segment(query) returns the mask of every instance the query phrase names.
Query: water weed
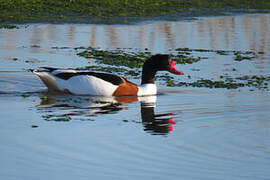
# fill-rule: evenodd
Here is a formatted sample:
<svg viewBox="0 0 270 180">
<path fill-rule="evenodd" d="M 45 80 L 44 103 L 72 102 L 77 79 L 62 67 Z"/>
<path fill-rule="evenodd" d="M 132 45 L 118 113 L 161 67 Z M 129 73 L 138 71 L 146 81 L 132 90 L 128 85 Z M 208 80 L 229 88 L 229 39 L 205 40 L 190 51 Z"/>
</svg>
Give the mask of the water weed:
<svg viewBox="0 0 270 180">
<path fill-rule="evenodd" d="M 191 16 L 203 14 L 203 15 L 220 14 L 223 12 L 233 11 L 242 12 L 247 12 L 246 9 L 256 9 L 256 11 L 269 11 L 270 3 L 268 0 L 262 0 L 258 1 L 254 0 L 221 0 L 217 1 L 209 0 L 172 0 L 168 1 L 164 0 L 101 0 L 103 1 L 95 0 L 45 0 L 47 1 L 39 0 L 0 0 L 0 22 L 51 22 L 55 23 L 64 22 L 87 23 L 94 23 L 98 22 L 103 23 L 128 23 L 132 21 L 142 20 L 147 18 L 151 18 L 164 16 L 168 19 L 177 21 L 179 12 L 183 16 Z"/>
</svg>

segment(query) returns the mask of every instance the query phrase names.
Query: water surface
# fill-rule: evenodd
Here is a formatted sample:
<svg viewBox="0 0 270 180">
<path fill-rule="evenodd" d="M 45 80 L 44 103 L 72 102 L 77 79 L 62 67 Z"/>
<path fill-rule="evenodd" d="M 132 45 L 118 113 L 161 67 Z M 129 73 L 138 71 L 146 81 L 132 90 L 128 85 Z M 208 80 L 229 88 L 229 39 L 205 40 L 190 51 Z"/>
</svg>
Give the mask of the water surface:
<svg viewBox="0 0 270 180">
<path fill-rule="evenodd" d="M 236 77 L 244 75 L 270 75 L 270 14 L 265 14 L 242 15 L 198 18 L 193 20 L 172 22 L 166 21 L 143 22 L 131 25 L 39 24 L 19 25 L 19 29 L 0 29 L 0 160 L 0 179 L 152 179 L 268 179 L 270 163 L 270 115 L 269 90 L 256 88 L 218 89 L 184 87 L 167 87 L 162 80 L 158 80 L 159 95 L 146 98 L 110 98 L 48 94 L 45 87 L 38 78 L 26 70 L 46 66 L 72 68 L 87 66 L 95 64 L 94 60 L 78 57 L 75 48 L 80 46 L 107 49 L 121 48 L 127 51 L 142 51 L 146 48 L 153 53 L 169 53 L 180 47 L 187 47 L 193 49 L 203 49 L 241 51 L 251 51 L 256 53 L 256 59 L 238 62 L 234 60 L 232 55 L 218 55 L 214 53 L 197 53 L 208 58 L 193 64 L 177 65 L 186 76 L 174 78 L 180 81 L 189 81 L 189 77 L 217 79 L 221 75 Z M 139 83 L 139 80 L 131 78 L 133 82 Z M 23 98 L 23 94 L 30 95 Z"/>
</svg>

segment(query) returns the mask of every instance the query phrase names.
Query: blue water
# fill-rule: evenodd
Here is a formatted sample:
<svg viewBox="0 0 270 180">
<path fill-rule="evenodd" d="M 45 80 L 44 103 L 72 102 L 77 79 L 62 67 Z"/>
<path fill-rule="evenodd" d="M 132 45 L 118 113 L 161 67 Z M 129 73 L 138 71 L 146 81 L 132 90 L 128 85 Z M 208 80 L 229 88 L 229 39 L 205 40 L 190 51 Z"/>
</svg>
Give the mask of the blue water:
<svg viewBox="0 0 270 180">
<path fill-rule="evenodd" d="M 104 49 L 131 48 L 126 51 L 139 51 L 147 48 L 154 53 L 167 53 L 180 47 L 245 51 L 264 52 L 251 61 L 236 62 L 231 55 L 224 56 L 213 53 L 197 53 L 209 58 L 194 64 L 177 65 L 186 75 L 174 80 L 189 81 L 188 75 L 195 79 L 204 78 L 215 79 L 224 74 L 234 77 L 245 75 L 270 75 L 270 14 L 243 15 L 198 18 L 191 21 L 165 22 L 144 22 L 132 25 L 84 25 L 64 24 L 60 25 L 40 24 L 19 25 L 19 29 L 10 30 L 0 29 L 0 179 L 118 179 L 169 179 L 206 179 L 244 179 L 269 179 L 270 155 L 270 97 L 269 90 L 256 88 L 218 89 L 183 87 L 167 87 L 162 80 L 157 80 L 159 95 L 144 99 L 129 98 L 125 99 L 48 94 L 45 87 L 38 78 L 25 70 L 44 66 L 61 67 L 81 67 L 96 63 L 92 60 L 79 57 L 73 47 L 88 46 Z M 130 78 L 134 82 L 139 83 L 139 80 Z M 21 97 L 27 93 L 30 97 Z"/>
</svg>

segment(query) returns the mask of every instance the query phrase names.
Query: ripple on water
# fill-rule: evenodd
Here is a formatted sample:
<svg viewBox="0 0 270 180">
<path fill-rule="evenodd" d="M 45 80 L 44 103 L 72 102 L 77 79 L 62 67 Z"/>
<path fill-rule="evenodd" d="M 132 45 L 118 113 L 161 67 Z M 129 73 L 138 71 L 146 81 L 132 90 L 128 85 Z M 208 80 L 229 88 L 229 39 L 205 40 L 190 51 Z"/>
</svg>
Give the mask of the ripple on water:
<svg viewBox="0 0 270 180">
<path fill-rule="evenodd" d="M 6 94 L 13 93 L 20 93 L 31 92 L 40 91 L 45 89 L 43 85 L 41 83 L 39 79 L 35 77 L 32 73 L 24 71 L 0 71 L 0 93 L 8 93 Z"/>
<path fill-rule="evenodd" d="M 265 173 L 265 167 L 268 163 L 265 159 L 269 159 L 269 138 L 266 138 L 270 127 L 269 120 L 269 112 L 270 104 L 265 104 L 259 94 L 247 92 L 245 95 L 241 91 L 226 101 L 216 93 L 210 94 L 196 94 L 196 93 L 177 95 L 173 94 L 167 96 L 177 96 L 181 103 L 177 102 L 168 103 L 165 99 L 172 99 L 169 97 L 165 97 L 160 109 L 164 112 L 172 112 L 176 114 L 174 120 L 178 121 L 171 136 L 178 137 L 178 143 L 175 144 L 176 140 L 170 147 L 175 145 L 175 149 L 179 148 L 178 154 L 182 156 L 190 167 L 186 166 L 186 170 L 197 169 L 205 162 L 205 166 L 201 167 L 198 172 L 210 173 L 210 169 L 215 169 L 218 175 L 224 175 L 224 172 L 229 172 L 233 176 L 238 174 L 236 169 L 240 166 L 241 171 L 248 171 L 245 176 L 239 174 L 239 178 L 251 177 L 255 174 Z M 260 172 L 256 173 L 256 168 L 261 166 Z M 263 96 L 268 97 L 267 92 Z M 159 99 L 164 99 L 161 95 Z M 199 96 L 200 101 L 197 100 Z M 214 166 L 218 164 L 220 166 Z"/>
<path fill-rule="evenodd" d="M 4 146 L 4 154 L 8 154 L 10 162 L 16 162 L 22 170 L 20 174 L 30 168 L 34 171 L 30 177 L 46 176 L 47 172 L 52 172 L 55 177 L 61 178 L 61 174 L 68 172 L 73 177 L 77 176 L 82 178 L 95 177 L 125 179 L 133 175 L 138 178 L 173 179 L 180 176 L 186 179 L 202 178 L 207 179 L 211 178 L 224 179 L 222 178 L 252 179 L 252 177 L 265 177 L 268 171 L 266 167 L 269 165 L 269 114 L 270 104 L 262 100 L 269 96 L 267 92 L 259 94 L 255 92 L 234 92 L 233 96 L 224 97 L 219 94 L 228 93 L 228 90 L 215 90 L 210 92 L 198 90 L 186 92 L 182 90 L 177 93 L 161 93 L 157 98 L 157 102 L 150 111 L 154 111 L 155 118 L 172 118 L 175 123 L 172 130 L 165 133 L 159 133 L 159 137 L 151 135 L 156 134 L 155 129 L 145 129 L 141 113 L 141 104 L 137 102 L 121 104 L 115 102 L 109 105 L 107 109 L 118 108 L 115 112 L 105 111 L 101 107 L 106 104 L 93 97 L 52 95 L 52 99 L 46 94 L 48 102 L 42 100 L 43 93 L 36 93 L 27 98 L 9 95 L 4 101 L 17 103 L 13 110 L 26 113 L 18 122 L 23 126 L 32 119 L 38 119 L 32 122 L 40 127 L 30 130 L 21 130 L 24 135 L 16 136 L 6 136 L 9 142 Z M 45 114 L 70 114 L 75 113 L 76 118 L 89 117 L 94 121 L 76 121 L 72 119 L 66 122 L 61 121 L 46 121 L 41 117 Z M 32 109 L 25 112 L 25 104 Z M 100 109 L 104 113 L 97 113 Z M 10 169 L 9 173 L 16 173 Z M 15 133 L 16 128 L 10 132 Z M 30 124 L 27 125 L 31 129 Z"/>
</svg>

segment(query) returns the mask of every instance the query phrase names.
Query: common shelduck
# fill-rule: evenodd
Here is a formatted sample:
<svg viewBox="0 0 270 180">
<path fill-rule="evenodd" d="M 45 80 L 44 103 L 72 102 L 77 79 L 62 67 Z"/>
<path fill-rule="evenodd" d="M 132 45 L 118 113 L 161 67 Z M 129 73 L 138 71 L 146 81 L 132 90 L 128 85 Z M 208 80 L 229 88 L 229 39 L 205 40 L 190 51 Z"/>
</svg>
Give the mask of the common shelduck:
<svg viewBox="0 0 270 180">
<path fill-rule="evenodd" d="M 33 72 L 40 77 L 40 78 L 47 87 L 49 91 L 57 91 L 79 95 L 86 95 L 109 96 L 138 96 L 153 95 L 157 94 L 157 88 L 155 84 L 155 76 L 157 71 L 168 71 L 174 74 L 179 75 L 183 75 L 183 73 L 175 69 L 175 61 L 173 61 L 169 55 L 158 54 L 152 56 L 144 63 L 142 72 L 141 85 L 137 85 L 129 81 L 122 77 L 112 74 L 99 72 L 83 71 L 67 70 L 45 67 L 42 68 L 46 70 L 34 70 Z"/>
</svg>

